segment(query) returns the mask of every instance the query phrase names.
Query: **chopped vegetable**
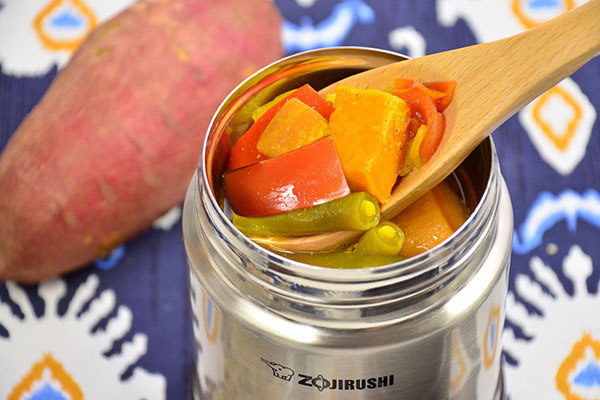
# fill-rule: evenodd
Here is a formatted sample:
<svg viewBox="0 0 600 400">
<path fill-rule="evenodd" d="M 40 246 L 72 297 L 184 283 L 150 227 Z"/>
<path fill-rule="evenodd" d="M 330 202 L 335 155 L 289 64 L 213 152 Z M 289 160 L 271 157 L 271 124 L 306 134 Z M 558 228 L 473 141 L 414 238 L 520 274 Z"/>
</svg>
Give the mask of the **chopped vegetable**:
<svg viewBox="0 0 600 400">
<path fill-rule="evenodd" d="M 262 134 L 273 118 L 288 100 L 292 98 L 297 98 L 321 114 L 325 119 L 329 120 L 330 115 L 333 111 L 333 107 L 314 90 L 311 86 L 307 84 L 285 97 L 276 104 L 267 110 L 232 147 L 228 167 L 229 170 L 243 167 L 257 162 L 267 157 L 259 152 L 256 146 Z"/>
<path fill-rule="evenodd" d="M 439 112 L 443 112 L 452 100 L 457 81 L 440 81 L 423 84 L 417 81 L 412 79 L 396 78 L 394 81 L 394 85 L 392 90 L 393 94 L 398 95 L 403 92 L 407 91 L 412 88 L 417 88 L 423 91 L 434 101 Z"/>
<path fill-rule="evenodd" d="M 278 235 L 308 235 L 339 231 L 357 230 L 366 231 L 356 243 L 342 250 L 328 252 L 284 253 L 289 258 L 310 264 L 334 268 L 360 268 L 393 263 L 430 249 L 450 236 L 469 217 L 465 205 L 446 183 L 438 185 L 390 221 L 377 224 L 380 217 L 379 205 L 386 202 L 399 177 L 423 166 L 434 154 L 441 141 L 445 126 L 443 111 L 452 99 L 456 82 L 436 82 L 424 84 L 412 79 L 395 79 L 392 91 L 364 90 L 340 86 L 324 100 L 308 86 L 282 94 L 254 111 L 255 123 L 231 150 L 230 166 L 247 165 L 224 174 L 226 194 L 234 211 L 233 223 L 241 231 L 251 237 Z"/>
<path fill-rule="evenodd" d="M 424 137 L 420 147 L 421 163 L 425 163 L 429 161 L 437 149 L 442 139 L 445 128 L 445 118 L 443 114 L 439 112 L 437 112 L 431 115 L 431 118 L 426 117 L 427 125 L 427 133 Z"/>
<path fill-rule="evenodd" d="M 405 238 L 404 232 L 396 225 L 388 221 L 386 221 L 381 223 L 373 229 L 370 229 L 362 235 L 357 244 L 354 252 L 363 255 L 397 255 L 402 249 Z"/>
<path fill-rule="evenodd" d="M 420 147 L 421 161 L 425 164 L 435 152 L 442 138 L 445 127 L 445 120 L 443 114 L 437 111 L 436 105 L 429 95 L 418 86 L 415 86 L 411 88 L 397 93 L 397 96 L 403 99 L 409 104 L 412 114 L 416 114 L 422 118 L 427 127 L 427 134 L 424 138 Z"/>
<path fill-rule="evenodd" d="M 397 179 L 400 162 L 401 147 L 406 146 L 406 137 L 403 133 L 407 126 L 409 109 L 405 102 L 390 94 L 376 90 L 360 90 L 341 86 L 336 89 L 335 110 L 331 117 L 330 124 L 337 151 L 349 185 L 353 191 L 367 190 L 383 204 L 389 197 L 393 186 Z"/>
<path fill-rule="evenodd" d="M 255 123 L 265 112 L 266 112 L 272 107 L 278 103 L 285 98 L 294 93 L 298 89 L 295 89 L 284 92 L 277 96 L 272 100 L 256 108 L 252 113 L 252 118 Z"/>
<path fill-rule="evenodd" d="M 356 246 L 347 249 L 329 252 L 317 253 L 297 253 L 285 254 L 289 257 L 297 261 L 331 268 L 350 269 L 369 267 L 388 264 L 404 260 L 398 254 L 402 247 L 404 242 L 404 234 L 396 225 L 390 222 L 383 222 L 364 233 L 359 240 Z"/>
<path fill-rule="evenodd" d="M 268 159 L 243 168 L 230 171 L 224 174 L 224 184 L 227 197 L 233 209 L 237 214 L 245 216 L 265 216 L 295 209 L 308 207 L 341 197 L 349 194 L 349 188 L 347 184 L 331 137 L 328 136 L 305 146 L 274 158 Z"/>
<path fill-rule="evenodd" d="M 391 220 L 403 230 L 406 236 L 404 244 L 399 254 L 404 257 L 411 257 L 430 249 L 442 242 L 452 235 L 455 231 L 466 219 L 468 213 L 464 204 L 444 181 L 432 190 L 426 193 Z"/>
<path fill-rule="evenodd" d="M 437 109 L 439 112 L 443 112 L 451 102 L 453 98 L 454 91 L 456 87 L 456 81 L 441 81 L 439 82 L 433 82 L 425 84 L 426 87 L 433 90 L 444 93 L 445 96 L 434 99 L 436 103 Z"/>
<path fill-rule="evenodd" d="M 469 212 L 463 200 L 452 190 L 448 184 L 443 182 L 432 189 L 432 192 L 445 218 L 453 231 L 455 231 L 462 226 L 469 216 Z"/>
<path fill-rule="evenodd" d="M 422 167 L 424 163 L 422 161 L 420 152 L 420 148 L 424 138 L 427 132 L 427 127 L 425 124 L 421 124 L 416 130 L 413 139 L 409 141 L 409 143 L 407 147 L 408 149 L 404 158 L 404 162 L 401 166 L 399 173 L 401 177 L 405 176 L 411 172 L 414 169 Z"/>
<path fill-rule="evenodd" d="M 257 144 L 258 151 L 270 158 L 275 157 L 313 142 L 329 134 L 330 130 L 328 122 L 319 113 L 296 98 L 292 98 L 284 104 L 280 110 L 273 118 L 262 134 Z"/>
<path fill-rule="evenodd" d="M 416 168 L 420 168 L 423 164 L 421 157 L 420 150 L 423 140 L 426 135 L 428 130 L 426 125 L 421 125 L 417 131 L 416 135 L 410 144 L 408 153 L 409 163 L 413 165 Z"/>
<path fill-rule="evenodd" d="M 228 166 L 228 170 L 236 169 L 256 163 L 266 158 L 264 155 L 260 154 L 256 147 L 256 145 L 261 135 L 269 121 L 267 115 L 263 115 L 258 121 L 254 123 L 246 133 L 244 133 L 231 149 Z"/>
<path fill-rule="evenodd" d="M 367 192 L 357 192 L 341 198 L 310 207 L 262 217 L 245 217 L 234 214 L 233 223 L 240 231 L 249 236 L 286 235 L 306 235 L 343 230 L 366 230 L 376 225 L 379 221 L 380 212 L 377 200 Z"/>
<path fill-rule="evenodd" d="M 334 106 L 335 106 L 335 97 L 336 97 L 335 93 L 330 93 L 326 95 L 326 100 Z"/>
</svg>

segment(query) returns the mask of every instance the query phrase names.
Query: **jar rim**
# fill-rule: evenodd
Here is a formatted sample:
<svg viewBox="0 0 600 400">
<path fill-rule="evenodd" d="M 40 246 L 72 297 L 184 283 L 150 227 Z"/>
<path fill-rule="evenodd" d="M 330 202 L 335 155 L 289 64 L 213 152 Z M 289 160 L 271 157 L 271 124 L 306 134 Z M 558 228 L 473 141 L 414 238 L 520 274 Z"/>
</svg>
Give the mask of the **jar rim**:
<svg viewBox="0 0 600 400">
<path fill-rule="evenodd" d="M 477 231 L 484 230 L 491 222 L 490 214 L 496 212 L 497 204 L 493 198 L 498 186 L 499 167 L 495 149 L 491 138 L 486 140 L 481 146 L 488 144 L 489 161 L 486 185 L 476 205 L 466 222 L 447 239 L 433 248 L 423 253 L 392 264 L 382 266 L 357 269 L 335 269 L 301 263 L 287 258 L 261 246 L 239 231 L 225 214 L 219 205 L 214 192 L 211 169 L 214 162 L 210 153 L 216 151 L 220 135 L 224 135 L 226 125 L 218 125 L 224 109 L 249 85 L 253 83 L 253 77 L 260 76 L 274 67 L 304 59 L 308 56 L 321 55 L 343 51 L 375 53 L 400 58 L 407 58 L 394 52 L 364 47 L 337 47 L 308 51 L 289 56 L 277 61 L 262 69 L 236 87 L 222 103 L 209 126 L 203 147 L 198 176 L 198 187 L 205 210 L 217 220 L 215 229 L 219 230 L 223 240 L 227 241 L 229 246 L 236 246 L 251 250 L 253 256 L 264 261 L 255 265 L 261 272 L 270 276 L 276 275 L 278 279 L 288 282 L 316 285 L 322 284 L 335 285 L 342 290 L 361 290 L 366 287 L 409 281 L 438 270 L 427 289 L 433 289 L 444 283 L 449 277 L 445 273 L 455 274 L 460 266 L 454 265 L 453 270 L 444 269 L 443 265 L 456 264 L 457 245 L 464 252 L 474 245 Z M 274 290 L 282 289 L 276 278 L 274 282 L 262 282 Z M 249 271 L 237 271 L 247 275 Z"/>
</svg>

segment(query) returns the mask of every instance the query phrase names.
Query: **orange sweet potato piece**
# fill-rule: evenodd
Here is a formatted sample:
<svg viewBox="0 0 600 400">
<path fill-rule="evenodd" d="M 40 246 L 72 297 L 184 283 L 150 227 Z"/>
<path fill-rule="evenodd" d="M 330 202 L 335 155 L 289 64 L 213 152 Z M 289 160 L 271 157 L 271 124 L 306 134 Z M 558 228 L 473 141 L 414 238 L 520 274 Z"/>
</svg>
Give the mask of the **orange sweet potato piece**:
<svg viewBox="0 0 600 400">
<path fill-rule="evenodd" d="M 200 157 L 202 142 L 210 119 L 225 95 L 250 73 L 281 56 L 280 28 L 281 18 L 273 2 L 262 0 L 225 0 L 215 1 L 171 0 L 139 2 L 92 32 L 57 77 L 41 101 L 25 119 L 9 141 L 0 159 L 0 278 L 34 282 L 74 269 L 106 253 L 114 246 L 147 228 L 156 218 L 181 201 Z"/>
<path fill-rule="evenodd" d="M 327 135 L 330 130 L 328 122 L 320 113 L 296 98 L 291 98 L 273 118 L 262 134 L 257 144 L 258 151 L 270 158 L 275 157 L 311 143 Z"/>
<path fill-rule="evenodd" d="M 362 90 L 340 86 L 336 90 L 335 109 L 330 118 L 331 133 L 348 183 L 352 191 L 367 191 L 377 198 L 380 203 L 384 203 L 389 197 L 393 186 L 397 178 L 400 164 L 401 148 L 406 145 L 407 137 L 404 133 L 408 123 L 409 107 L 402 99 L 382 91 L 374 90 Z"/>
<path fill-rule="evenodd" d="M 443 182 L 432 189 L 432 192 L 446 220 L 453 231 L 455 231 L 469 218 L 469 213 L 464 203 L 450 187 L 447 183 Z"/>
<path fill-rule="evenodd" d="M 464 204 L 444 181 L 426 193 L 391 220 L 405 232 L 405 239 L 403 247 L 399 255 L 405 257 L 412 257 L 436 246 L 452 235 L 468 217 L 468 213 Z"/>
</svg>

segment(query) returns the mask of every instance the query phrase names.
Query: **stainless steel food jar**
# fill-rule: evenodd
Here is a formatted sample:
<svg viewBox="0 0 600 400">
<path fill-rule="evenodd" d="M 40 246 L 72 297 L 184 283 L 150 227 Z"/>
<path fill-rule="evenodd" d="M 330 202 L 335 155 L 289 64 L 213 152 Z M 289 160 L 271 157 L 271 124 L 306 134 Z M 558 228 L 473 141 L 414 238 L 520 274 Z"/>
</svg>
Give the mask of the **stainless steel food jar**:
<svg viewBox="0 0 600 400">
<path fill-rule="evenodd" d="M 501 347 L 513 222 L 510 200 L 491 140 L 486 140 L 461 164 L 459 179 L 469 180 L 474 209 L 469 219 L 452 237 L 428 252 L 392 265 L 356 270 L 336 270 L 307 265 L 284 258 L 252 242 L 235 228 L 220 207 L 218 199 L 221 189 L 219 179 L 224 167 L 229 136 L 243 131 L 251 103 L 264 103 L 279 93 L 307 82 L 317 89 L 350 74 L 402 59 L 401 55 L 368 48 L 334 48 L 307 52 L 283 59 L 262 70 L 236 88 L 218 110 L 208 131 L 199 168 L 189 187 L 184 209 L 183 229 L 190 274 L 190 288 L 197 352 L 195 398 L 205 400 L 267 400 L 368 399 L 379 400 L 442 399 L 489 400 L 502 398 Z"/>
</svg>

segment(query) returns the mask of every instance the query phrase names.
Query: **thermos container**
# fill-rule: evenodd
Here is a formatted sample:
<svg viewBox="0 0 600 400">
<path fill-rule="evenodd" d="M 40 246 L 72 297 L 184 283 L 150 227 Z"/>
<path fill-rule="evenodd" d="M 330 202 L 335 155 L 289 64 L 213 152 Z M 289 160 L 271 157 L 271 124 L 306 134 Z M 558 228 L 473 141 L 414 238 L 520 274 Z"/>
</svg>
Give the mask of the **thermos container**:
<svg viewBox="0 0 600 400">
<path fill-rule="evenodd" d="M 255 244 L 234 227 L 220 206 L 220 177 L 224 169 L 228 145 L 225 135 L 244 128 L 251 102 L 265 103 L 284 91 L 309 83 L 318 90 L 343 77 L 405 58 L 399 54 L 368 48 L 333 48 L 306 52 L 282 59 L 258 72 L 232 91 L 216 113 L 208 131 L 198 169 L 190 184 L 184 208 L 183 226 L 185 246 L 189 264 L 190 289 L 197 354 L 194 394 L 196 400 L 318 400 L 323 399 L 422 400 L 433 399 L 496 400 L 502 398 L 501 337 L 504 322 L 513 224 L 513 216 L 508 192 L 501 174 L 492 141 L 487 139 L 463 163 L 454 176 L 471 200 L 472 214 L 465 224 L 451 237 L 430 251 L 395 264 L 374 268 L 343 270 L 318 267 L 292 261 Z"/>
</svg>

